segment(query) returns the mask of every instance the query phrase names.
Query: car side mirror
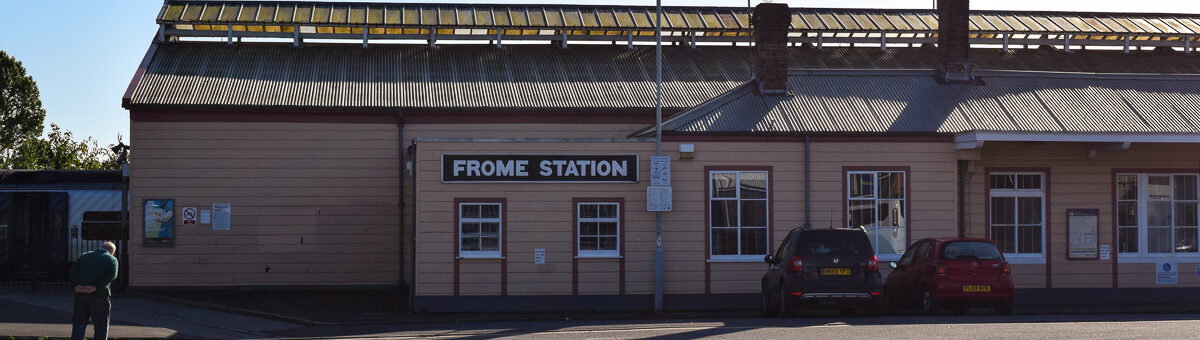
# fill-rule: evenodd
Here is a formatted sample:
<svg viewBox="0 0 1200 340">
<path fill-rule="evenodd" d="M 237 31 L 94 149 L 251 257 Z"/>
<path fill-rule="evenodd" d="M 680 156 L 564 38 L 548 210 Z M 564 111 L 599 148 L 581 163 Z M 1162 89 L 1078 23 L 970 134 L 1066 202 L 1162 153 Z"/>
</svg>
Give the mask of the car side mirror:
<svg viewBox="0 0 1200 340">
<path fill-rule="evenodd" d="M 765 255 L 764 258 L 764 262 L 770 264 L 774 263 L 774 259 L 772 255 Z"/>
<path fill-rule="evenodd" d="M 897 269 L 900 267 L 897 262 L 893 261 L 891 262 L 889 262 L 889 267 L 893 269 Z"/>
</svg>

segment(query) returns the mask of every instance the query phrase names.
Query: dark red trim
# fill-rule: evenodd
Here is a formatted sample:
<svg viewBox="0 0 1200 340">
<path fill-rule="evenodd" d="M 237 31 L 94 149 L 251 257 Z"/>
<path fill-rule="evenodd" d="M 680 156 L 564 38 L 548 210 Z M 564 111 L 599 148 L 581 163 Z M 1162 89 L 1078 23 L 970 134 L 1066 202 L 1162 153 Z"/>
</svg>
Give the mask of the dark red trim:
<svg viewBox="0 0 1200 340">
<path fill-rule="evenodd" d="M 905 212 L 905 228 L 906 236 L 905 244 L 909 244 L 911 237 L 913 216 L 911 215 L 912 205 L 915 200 L 911 196 L 911 184 L 912 174 L 910 166 L 884 166 L 880 167 L 864 166 L 843 166 L 841 174 L 842 192 L 842 200 L 841 204 L 843 208 L 842 221 L 840 228 L 848 228 L 848 193 L 849 189 L 848 184 L 848 173 L 854 171 L 903 171 L 905 179 L 904 198 Z"/>
<path fill-rule="evenodd" d="M 847 134 L 845 135 L 823 135 L 811 136 L 810 142 L 836 143 L 841 142 L 887 142 L 891 143 L 900 142 L 923 143 L 946 143 L 953 142 L 953 136 L 945 135 L 863 135 Z M 778 142 L 801 143 L 805 141 L 803 135 L 761 135 L 757 136 L 728 134 L 724 135 L 663 135 L 663 141 L 668 142 Z"/>
<path fill-rule="evenodd" d="M 572 295 L 578 295 L 578 264 L 579 260 L 578 239 L 579 236 L 578 231 L 578 207 L 579 203 L 614 203 L 618 204 L 618 215 L 619 219 L 618 232 L 619 238 L 618 242 L 619 258 L 617 259 L 619 264 L 618 282 L 619 288 L 619 294 L 625 295 L 625 233 L 626 229 L 625 220 L 625 201 L 623 197 L 576 197 L 572 199 L 573 219 L 574 223 L 572 229 L 573 240 L 572 241 L 573 258 L 572 267 Z"/>
<path fill-rule="evenodd" d="M 132 101 L 133 94 L 143 78 L 158 48 L 158 43 L 152 43 L 147 50 L 143 58 L 129 84 L 122 98 L 122 106 L 125 107 Z"/>
<path fill-rule="evenodd" d="M 278 122 L 301 123 L 352 123 L 375 124 L 396 124 L 399 120 L 398 112 L 382 112 L 378 113 L 364 112 L 336 112 L 332 111 L 322 112 L 296 111 L 165 111 L 131 110 L 130 119 L 135 122 Z"/>
<path fill-rule="evenodd" d="M 1052 288 L 1052 264 L 1053 260 L 1052 251 L 1052 241 L 1051 174 L 1051 167 L 985 167 L 984 192 L 984 197 L 985 239 L 992 240 L 990 216 L 990 187 L 991 175 L 993 172 L 1036 173 L 1042 173 L 1043 177 L 1043 203 L 1044 207 L 1043 216 L 1043 230 L 1046 240 L 1043 244 L 1043 248 L 1044 256 L 1046 260 L 1045 265 L 1046 288 Z"/>
<path fill-rule="evenodd" d="M 452 255 L 454 257 L 453 268 L 453 295 L 456 296 L 460 295 L 460 267 L 459 244 L 461 235 L 461 231 L 459 221 L 460 216 L 459 207 L 461 203 L 501 203 L 501 238 L 500 242 L 501 252 L 500 266 L 501 272 L 501 296 L 507 295 L 507 248 L 506 244 L 507 240 L 507 232 L 509 228 L 507 221 L 508 214 L 507 211 L 508 204 L 506 198 L 454 198 L 454 239 L 452 240 L 454 251 Z"/>
<path fill-rule="evenodd" d="M 1116 187 L 1117 183 L 1118 169 L 1114 168 L 1111 170 L 1110 197 L 1112 203 L 1111 210 L 1111 217 L 1112 239 L 1110 247 L 1110 254 L 1112 281 L 1112 288 L 1118 288 L 1118 263 L 1117 258 L 1119 253 L 1118 232 L 1118 221 L 1117 217 L 1118 211 L 1117 191 Z"/>
<path fill-rule="evenodd" d="M 704 214 L 704 223 L 705 271 L 704 278 L 705 294 L 711 294 L 711 247 L 710 239 L 711 233 L 710 209 L 711 201 L 711 171 L 766 171 L 768 174 L 767 182 L 768 194 L 768 224 L 766 232 L 767 240 L 767 254 L 773 254 L 773 231 L 775 223 L 774 202 L 775 202 L 774 195 L 775 191 L 773 187 L 774 182 L 773 166 L 705 166 L 703 176 L 703 194 L 705 195 Z"/>
<path fill-rule="evenodd" d="M 653 124 L 655 120 L 652 112 L 648 115 L 589 113 L 581 113 L 568 110 L 536 114 L 532 113 L 501 114 L 489 113 L 462 113 L 448 112 L 435 113 L 429 112 L 413 113 L 405 110 L 403 120 L 405 124 L 535 124 L 539 123 L 548 124 L 558 123 L 567 124 Z M 476 108 L 469 111 L 478 111 Z"/>
<path fill-rule="evenodd" d="M 1200 168 L 1113 168 L 1112 170 L 1110 187 L 1111 191 L 1110 199 L 1112 203 L 1111 207 L 1112 222 L 1112 243 L 1110 247 L 1110 255 L 1112 263 L 1112 288 L 1119 288 L 1119 264 L 1118 259 L 1120 251 L 1118 233 L 1119 232 L 1117 215 L 1118 211 L 1117 193 L 1116 188 L 1118 174 L 1123 173 L 1133 174 L 1156 173 L 1200 173 Z"/>
<path fill-rule="evenodd" d="M 1066 235 L 1068 235 L 1067 243 L 1067 261 L 1093 261 L 1099 259 L 1099 252 L 1098 250 L 1096 256 L 1088 257 L 1072 258 L 1070 255 L 1070 250 L 1069 237 L 1071 232 L 1070 223 L 1069 223 L 1072 210 L 1073 211 L 1087 211 L 1094 212 L 1097 217 L 1097 224 L 1099 219 L 1099 209 L 1087 208 L 1069 208 L 1064 210 L 1066 218 L 1064 219 L 1066 227 Z M 1099 231 L 1099 225 L 1097 225 L 1097 231 Z M 1096 247 L 1099 247 L 1098 243 Z"/>
</svg>

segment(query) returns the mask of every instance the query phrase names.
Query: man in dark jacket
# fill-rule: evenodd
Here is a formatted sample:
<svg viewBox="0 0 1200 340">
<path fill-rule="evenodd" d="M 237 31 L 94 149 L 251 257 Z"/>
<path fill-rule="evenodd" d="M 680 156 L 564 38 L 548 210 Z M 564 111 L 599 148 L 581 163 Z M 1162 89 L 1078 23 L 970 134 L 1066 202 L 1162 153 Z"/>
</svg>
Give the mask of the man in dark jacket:
<svg viewBox="0 0 1200 340">
<path fill-rule="evenodd" d="M 74 309 L 72 335 L 72 340 L 83 340 L 90 317 L 94 325 L 94 339 L 107 339 L 111 306 L 110 295 L 110 283 L 116 278 L 118 269 L 118 262 L 115 256 L 117 247 L 111 242 L 105 242 L 100 249 L 81 255 L 73 265 L 70 274 L 71 280 L 75 287 Z"/>
</svg>

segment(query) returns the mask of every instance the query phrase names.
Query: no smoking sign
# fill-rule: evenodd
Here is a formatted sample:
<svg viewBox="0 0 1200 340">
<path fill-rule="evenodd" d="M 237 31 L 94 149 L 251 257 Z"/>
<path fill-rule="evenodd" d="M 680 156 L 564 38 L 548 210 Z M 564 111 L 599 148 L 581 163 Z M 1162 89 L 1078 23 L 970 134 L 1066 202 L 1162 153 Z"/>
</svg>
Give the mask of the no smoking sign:
<svg viewBox="0 0 1200 340">
<path fill-rule="evenodd" d="M 185 207 L 182 211 L 182 215 L 183 225 L 197 225 L 197 208 L 193 207 Z"/>
</svg>

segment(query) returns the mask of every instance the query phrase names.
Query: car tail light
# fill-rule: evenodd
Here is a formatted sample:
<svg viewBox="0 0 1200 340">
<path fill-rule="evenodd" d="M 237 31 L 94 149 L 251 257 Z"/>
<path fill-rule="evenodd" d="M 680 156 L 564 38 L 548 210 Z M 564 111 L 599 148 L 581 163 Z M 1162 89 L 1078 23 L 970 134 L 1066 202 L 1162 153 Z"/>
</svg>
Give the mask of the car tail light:
<svg viewBox="0 0 1200 340">
<path fill-rule="evenodd" d="M 795 291 L 797 292 L 791 292 L 788 294 L 795 296 L 802 296 L 804 293 L 800 291 Z"/>
<path fill-rule="evenodd" d="M 934 263 L 934 269 L 936 273 L 940 276 L 947 276 L 948 266 L 944 263 Z"/>
<path fill-rule="evenodd" d="M 867 266 L 867 270 L 870 272 L 877 272 L 879 268 L 878 267 L 878 261 L 877 256 L 873 255 L 869 260 Z"/>
<path fill-rule="evenodd" d="M 794 272 L 801 272 L 803 269 L 803 261 L 801 256 L 793 256 L 789 261 L 791 269 Z"/>
<path fill-rule="evenodd" d="M 1011 273 L 1010 267 L 1008 263 L 1003 263 L 1002 266 L 1000 275 L 1005 276 L 1006 276 L 1010 275 L 1010 271 Z"/>
</svg>

